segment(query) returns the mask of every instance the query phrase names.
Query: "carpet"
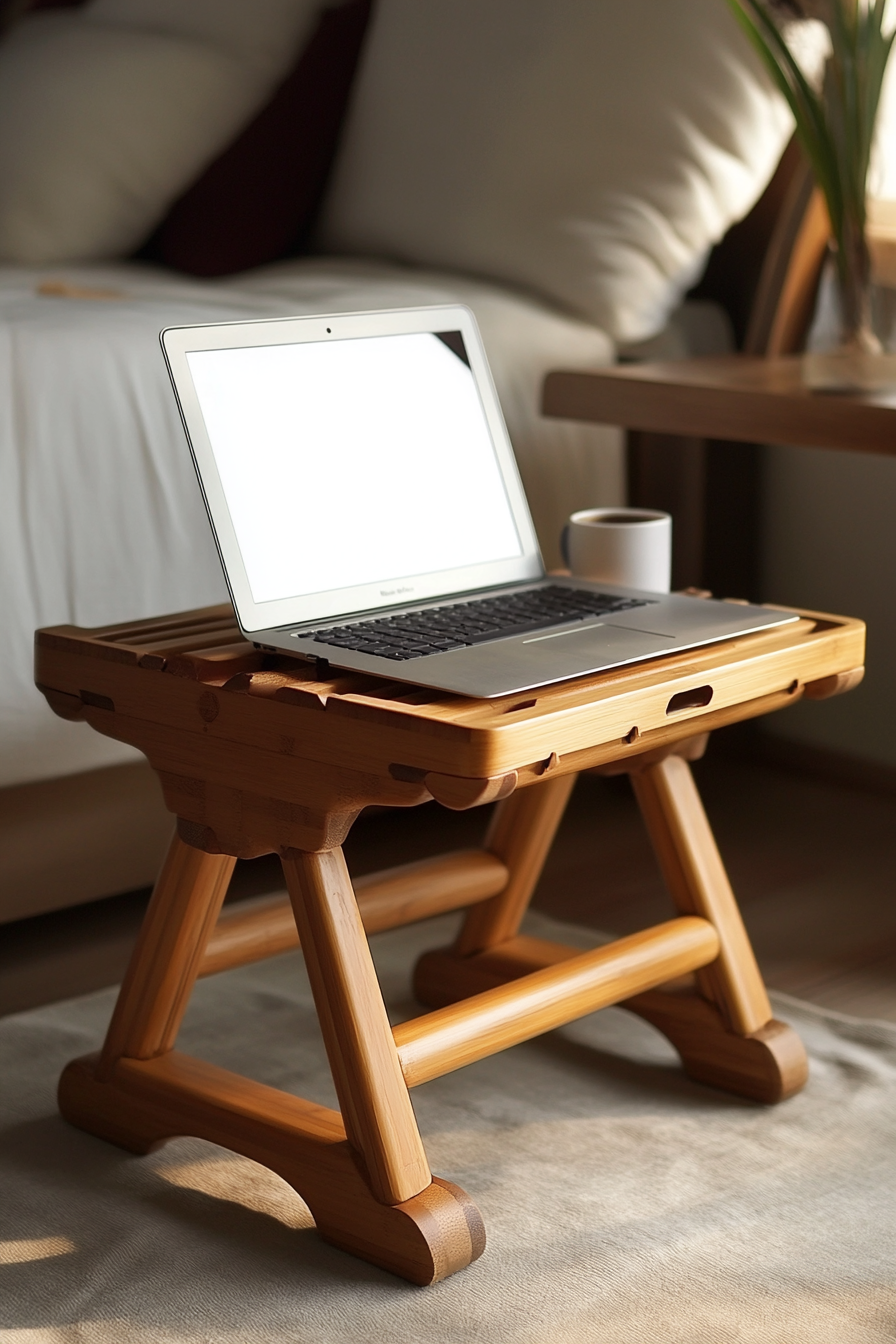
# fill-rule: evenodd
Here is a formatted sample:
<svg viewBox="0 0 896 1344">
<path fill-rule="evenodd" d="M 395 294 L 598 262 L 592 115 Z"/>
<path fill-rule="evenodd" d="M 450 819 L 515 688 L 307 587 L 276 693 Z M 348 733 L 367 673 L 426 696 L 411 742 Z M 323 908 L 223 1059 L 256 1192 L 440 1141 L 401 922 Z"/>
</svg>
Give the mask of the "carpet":
<svg viewBox="0 0 896 1344">
<path fill-rule="evenodd" d="M 489 1239 L 484 1256 L 469 1269 L 432 1288 L 418 1289 L 320 1242 L 302 1201 L 264 1168 L 200 1141 L 180 1138 L 147 1157 L 137 1158 L 66 1125 L 55 1112 L 54 1087 L 64 1062 L 99 1045 L 115 995 L 106 991 L 0 1021 L 3 1117 L 0 1138 L 0 1341 L 4 1344 L 281 1344 L 352 1344 L 386 1339 L 434 1344 L 666 1344 L 859 1344 L 896 1339 L 896 1026 L 839 1016 L 778 995 L 775 1011 L 799 1030 L 811 1054 L 811 1079 L 804 1093 L 773 1109 L 750 1104 L 688 1081 L 665 1040 L 638 1019 L 614 1008 L 425 1086 L 413 1096 L 434 1172 L 462 1185 L 482 1209 Z M 271 1084 L 335 1105 L 300 956 L 295 953 L 203 981 L 197 988 L 178 1046 Z M 386 996 L 397 1018 L 416 1012 L 408 996 L 408 968 L 419 950 L 446 942 L 454 921 L 450 918 L 377 936 L 372 941 Z M 528 931 L 588 946 L 596 936 L 535 917 Z"/>
</svg>

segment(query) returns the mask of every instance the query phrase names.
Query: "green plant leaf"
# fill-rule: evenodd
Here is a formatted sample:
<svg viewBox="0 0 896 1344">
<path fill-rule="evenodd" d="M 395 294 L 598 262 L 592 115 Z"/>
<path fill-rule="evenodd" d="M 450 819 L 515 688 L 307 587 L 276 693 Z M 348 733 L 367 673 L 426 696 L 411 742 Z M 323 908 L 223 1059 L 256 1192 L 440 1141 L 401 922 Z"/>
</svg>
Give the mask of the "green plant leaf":
<svg viewBox="0 0 896 1344">
<path fill-rule="evenodd" d="M 727 0 L 728 5 L 774 81 L 788 103 L 795 120 L 797 133 L 809 160 L 814 175 L 825 197 L 835 237 L 843 214 L 842 185 L 836 151 L 828 128 L 822 99 L 810 85 L 775 24 L 758 0 Z"/>
</svg>

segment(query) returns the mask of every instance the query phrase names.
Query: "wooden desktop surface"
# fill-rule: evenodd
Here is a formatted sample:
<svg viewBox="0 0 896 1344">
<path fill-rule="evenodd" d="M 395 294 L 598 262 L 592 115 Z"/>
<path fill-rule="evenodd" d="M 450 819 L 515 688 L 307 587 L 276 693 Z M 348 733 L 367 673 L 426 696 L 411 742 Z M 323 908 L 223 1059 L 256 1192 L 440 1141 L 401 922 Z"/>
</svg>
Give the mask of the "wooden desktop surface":
<svg viewBox="0 0 896 1344">
<path fill-rule="evenodd" d="M 543 413 L 549 416 L 617 425 L 630 429 L 715 439 L 849 450 L 896 455 L 896 391 L 867 393 L 814 393 L 803 385 L 800 356 L 768 358 L 728 355 L 610 367 L 592 371 L 555 371 L 546 376 L 543 394 Z"/>
</svg>

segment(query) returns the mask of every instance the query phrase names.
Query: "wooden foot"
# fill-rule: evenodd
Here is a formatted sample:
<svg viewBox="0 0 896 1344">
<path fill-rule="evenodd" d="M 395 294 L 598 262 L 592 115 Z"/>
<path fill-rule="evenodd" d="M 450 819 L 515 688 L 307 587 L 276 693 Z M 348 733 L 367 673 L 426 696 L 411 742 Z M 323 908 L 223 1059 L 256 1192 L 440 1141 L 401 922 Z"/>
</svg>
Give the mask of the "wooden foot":
<svg viewBox="0 0 896 1344">
<path fill-rule="evenodd" d="M 654 1024 L 678 1050 L 685 1071 L 695 1080 L 764 1104 L 773 1104 L 786 1099 L 802 1089 L 808 1079 L 808 1063 L 805 1049 L 797 1033 L 790 1027 L 773 1018 L 749 1035 L 740 1035 L 728 1028 L 718 1008 L 707 1000 L 694 987 L 678 990 L 653 990 L 619 1004 Z"/>
<path fill-rule="evenodd" d="M 690 986 L 652 990 L 619 1002 L 620 1006 L 639 1014 L 658 1028 L 678 1050 L 687 1073 L 696 1080 L 768 1105 L 785 1099 L 801 1089 L 809 1073 L 805 1051 L 796 1031 L 770 1017 L 762 1026 L 746 1036 L 729 1029 L 719 1009 Z M 426 953 L 416 964 L 413 987 L 419 1000 L 433 1007 L 442 1007 L 534 971 L 581 955 L 581 949 L 518 935 L 501 946 L 473 957 L 459 957 L 450 947 Z"/>
<path fill-rule="evenodd" d="M 72 1124 L 131 1151 L 145 1153 L 174 1136 L 188 1134 L 219 1144 L 271 1168 L 293 1187 L 309 1207 L 321 1236 L 332 1244 L 416 1284 L 427 1285 L 443 1279 L 477 1259 L 485 1247 L 485 1232 L 478 1209 L 461 1188 L 434 1177 L 417 1195 L 391 1206 L 374 1198 L 336 1112 L 172 1051 L 150 1060 L 119 1059 L 107 1081 L 98 1078 L 98 1055 L 87 1056 L 69 1063 L 60 1080 L 59 1103 L 62 1114 Z"/>
</svg>

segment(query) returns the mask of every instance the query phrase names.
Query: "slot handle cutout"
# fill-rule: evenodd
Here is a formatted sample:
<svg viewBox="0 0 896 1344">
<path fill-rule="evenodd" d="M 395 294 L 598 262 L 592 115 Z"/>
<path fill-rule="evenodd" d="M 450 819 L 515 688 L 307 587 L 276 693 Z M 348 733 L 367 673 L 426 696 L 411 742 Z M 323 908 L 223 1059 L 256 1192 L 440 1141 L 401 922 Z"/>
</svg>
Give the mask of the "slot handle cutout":
<svg viewBox="0 0 896 1344">
<path fill-rule="evenodd" d="M 672 696 L 666 708 L 666 714 L 671 715 L 685 710 L 707 707 L 713 698 L 713 687 L 706 685 L 680 692 Z"/>
</svg>

